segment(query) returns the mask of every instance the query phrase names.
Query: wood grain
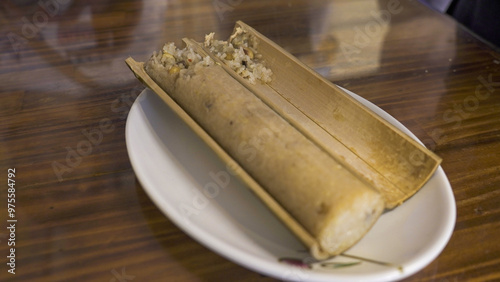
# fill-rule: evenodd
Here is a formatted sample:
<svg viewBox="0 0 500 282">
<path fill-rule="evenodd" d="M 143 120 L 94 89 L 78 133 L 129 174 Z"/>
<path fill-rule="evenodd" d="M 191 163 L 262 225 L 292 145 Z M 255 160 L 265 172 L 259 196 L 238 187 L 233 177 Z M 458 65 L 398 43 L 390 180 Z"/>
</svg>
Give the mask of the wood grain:
<svg viewBox="0 0 500 282">
<path fill-rule="evenodd" d="M 7 168 L 16 167 L 16 176 L 19 226 L 17 230 L 18 273 L 14 276 L 8 273 L 4 262 L 8 250 L 5 227 L 0 229 L 1 281 L 11 278 L 22 281 L 82 280 L 117 281 L 115 273 L 133 276 L 135 281 L 218 281 L 228 279 L 242 281 L 269 281 L 273 280 L 232 263 L 195 242 L 176 227 L 154 206 L 136 180 L 126 153 L 124 130 L 127 113 L 142 87 L 123 62 L 129 55 L 142 62 L 166 41 L 179 43 L 183 36 L 201 41 L 206 33 L 214 31 L 222 38 L 229 36 L 236 20 L 242 20 L 283 47 L 327 79 L 360 95 L 379 106 L 404 124 L 443 160 L 442 166 L 451 183 L 457 204 L 457 222 L 451 240 L 438 258 L 406 281 L 491 281 L 500 279 L 500 206 L 500 53 L 485 44 L 449 18 L 431 10 L 416 1 L 337 0 L 333 1 L 219 1 L 229 3 L 226 10 L 217 9 L 213 1 L 66 1 L 50 14 L 35 1 L 8 1 L 0 3 L 0 162 L 2 183 L 6 184 Z M 68 158 L 68 152 L 82 146 L 87 138 L 85 132 L 96 132 L 102 124 L 106 125 L 98 142 L 78 160 Z M 0 222 L 5 226 L 7 185 L 0 186 Z M 53 168 L 55 162 L 69 168 L 58 177 Z M 385 21 L 373 16 L 387 10 Z"/>
</svg>

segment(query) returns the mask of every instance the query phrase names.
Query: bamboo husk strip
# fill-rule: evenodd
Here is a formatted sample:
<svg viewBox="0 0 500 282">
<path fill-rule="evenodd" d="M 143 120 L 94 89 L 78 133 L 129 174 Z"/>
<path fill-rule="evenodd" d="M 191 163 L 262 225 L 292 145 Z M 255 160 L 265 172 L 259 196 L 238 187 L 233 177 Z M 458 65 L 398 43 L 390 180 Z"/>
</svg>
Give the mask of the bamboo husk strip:
<svg viewBox="0 0 500 282">
<path fill-rule="evenodd" d="M 321 257 L 325 257 L 329 256 L 321 250 L 316 239 L 299 223 L 258 183 L 206 132 L 197 122 L 192 119 L 190 115 L 185 112 L 183 108 L 178 105 L 161 87 L 156 84 L 144 70 L 144 63 L 135 61 L 132 57 L 126 58 L 126 63 L 138 79 L 145 85 L 155 92 L 172 110 L 178 116 L 210 147 L 223 162 L 233 169 L 236 176 L 240 178 L 259 199 L 275 214 L 308 249 L 314 249 Z"/>
<path fill-rule="evenodd" d="M 441 158 L 363 105 L 314 71 L 309 68 L 288 52 L 243 22 L 238 21 L 234 27 L 243 29 L 258 39 L 258 51 L 267 62 L 268 67 L 272 69 L 274 76 L 269 84 L 252 85 L 247 81 L 240 79 L 241 83 L 252 90 L 259 97 L 312 140 L 351 170 L 370 183 L 383 195 L 386 202 L 386 208 L 391 209 L 399 205 L 419 190 L 433 174 L 441 162 Z"/>
</svg>

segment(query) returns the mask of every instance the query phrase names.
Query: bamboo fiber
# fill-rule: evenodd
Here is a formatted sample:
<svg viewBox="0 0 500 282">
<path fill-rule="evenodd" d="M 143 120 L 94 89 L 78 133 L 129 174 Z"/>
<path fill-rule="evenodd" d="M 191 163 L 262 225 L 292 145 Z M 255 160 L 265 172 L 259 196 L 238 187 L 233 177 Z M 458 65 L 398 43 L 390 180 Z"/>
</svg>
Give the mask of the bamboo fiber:
<svg viewBox="0 0 500 282">
<path fill-rule="evenodd" d="M 266 84 L 252 84 L 235 73 L 201 44 L 189 39 L 184 39 L 185 43 L 204 56 L 209 56 L 230 75 L 249 90 L 301 133 L 334 159 L 337 163 L 376 190 L 382 195 L 386 209 L 392 209 L 410 197 L 420 189 L 431 176 L 440 163 L 440 158 L 365 107 L 350 96 L 303 64 L 276 44 L 242 22 L 237 22 L 235 29 L 240 28 L 254 36 L 258 45 L 258 51 L 267 62 L 267 66 L 273 70 L 273 80 Z M 236 166 L 238 175 L 249 187 L 292 232 L 309 248 L 316 258 L 325 258 L 338 252 L 325 251 L 317 234 L 311 234 L 311 230 L 297 221 L 297 216 L 293 216 L 265 189 L 215 140 L 144 71 L 144 65 L 129 58 L 125 61 L 138 78 L 162 98 L 216 153 L 221 159 L 232 166 Z"/>
</svg>

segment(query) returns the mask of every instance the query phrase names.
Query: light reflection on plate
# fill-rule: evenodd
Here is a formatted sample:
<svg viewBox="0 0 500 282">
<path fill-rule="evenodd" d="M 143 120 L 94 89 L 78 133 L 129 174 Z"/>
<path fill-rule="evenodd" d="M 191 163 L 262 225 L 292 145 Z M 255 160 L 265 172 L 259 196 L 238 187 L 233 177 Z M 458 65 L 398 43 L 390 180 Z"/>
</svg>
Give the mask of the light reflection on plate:
<svg viewBox="0 0 500 282">
<path fill-rule="evenodd" d="M 134 170 L 145 191 L 162 212 L 181 229 L 207 247 L 236 263 L 263 274 L 284 280 L 307 281 L 383 281 L 403 279 L 422 269 L 438 256 L 450 238 L 454 227 L 456 214 L 454 197 L 446 175 L 440 166 L 426 185 L 414 196 L 397 209 L 383 214 L 366 236 L 346 253 L 348 254 L 390 263 L 403 267 L 403 272 L 393 267 L 363 261 L 354 265 L 338 268 L 324 267 L 314 264 L 311 270 L 280 262 L 279 258 L 294 258 L 311 261 L 303 246 L 232 173 L 207 145 L 197 136 L 150 90 L 145 89 L 130 109 L 126 127 L 127 150 Z M 355 94 L 346 90 L 350 95 L 412 137 L 417 138 L 397 121 L 379 108 Z M 331 261 L 348 265 L 359 260 L 338 256 Z"/>
</svg>

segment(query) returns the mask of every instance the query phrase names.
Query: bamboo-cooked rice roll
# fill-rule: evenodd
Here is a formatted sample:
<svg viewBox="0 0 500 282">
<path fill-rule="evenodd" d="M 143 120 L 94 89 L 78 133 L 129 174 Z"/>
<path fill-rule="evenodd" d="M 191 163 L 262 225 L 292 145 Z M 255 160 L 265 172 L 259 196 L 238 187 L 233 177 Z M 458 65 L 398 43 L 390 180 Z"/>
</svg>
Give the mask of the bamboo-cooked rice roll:
<svg viewBox="0 0 500 282">
<path fill-rule="evenodd" d="M 173 44 L 166 44 L 160 53 L 155 53 L 145 65 L 146 72 L 161 87 L 226 150 L 229 155 L 234 159 L 316 239 L 319 245 L 312 247 L 311 252 L 316 258 L 324 258 L 321 254 L 337 255 L 353 245 L 369 230 L 384 209 L 384 203 L 380 194 L 344 167 L 331 156 L 317 146 L 302 134 L 208 57 L 204 58 L 188 47 L 179 51 Z M 260 69 L 258 79 L 269 79 L 270 71 L 255 65 Z M 253 60 L 247 51 L 239 54 L 245 56 L 244 60 Z"/>
</svg>

